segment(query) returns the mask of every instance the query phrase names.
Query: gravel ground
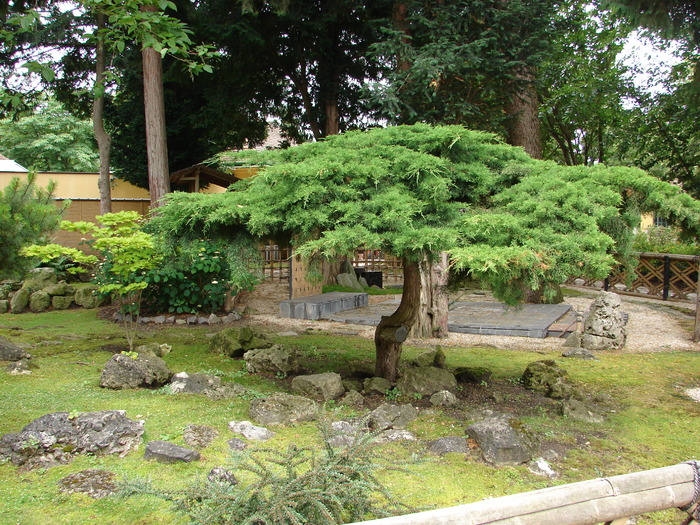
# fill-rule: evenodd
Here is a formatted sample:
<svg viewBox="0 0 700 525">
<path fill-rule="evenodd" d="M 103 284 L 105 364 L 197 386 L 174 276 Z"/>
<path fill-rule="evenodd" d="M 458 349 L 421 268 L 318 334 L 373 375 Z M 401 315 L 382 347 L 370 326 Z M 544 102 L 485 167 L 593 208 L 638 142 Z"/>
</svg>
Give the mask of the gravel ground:
<svg viewBox="0 0 700 525">
<path fill-rule="evenodd" d="M 692 343 L 694 305 L 687 303 L 668 303 L 660 301 L 626 296 L 621 296 L 623 311 L 629 314 L 628 327 L 628 342 L 622 352 L 633 353 L 645 353 L 671 351 L 700 351 L 700 343 Z M 275 285 L 267 284 L 245 301 L 260 313 L 251 317 L 252 322 L 271 326 L 278 330 L 301 330 L 312 328 L 343 333 L 352 333 L 362 337 L 373 338 L 375 328 L 327 321 L 310 321 L 295 319 L 284 319 L 277 316 L 279 301 L 284 300 L 288 289 L 285 285 Z M 559 351 L 563 344 L 562 339 L 552 338 L 540 339 L 504 336 L 486 336 L 467 334 L 450 333 L 447 339 L 427 339 L 417 340 L 409 339 L 408 344 L 419 346 L 486 346 L 502 349 L 553 352 Z M 585 313 L 595 298 L 595 292 L 565 299 L 579 313 Z M 488 295 L 466 295 L 458 297 L 460 301 L 470 300 L 485 301 L 494 300 Z M 371 304 L 388 300 L 387 296 L 370 296 Z"/>
</svg>

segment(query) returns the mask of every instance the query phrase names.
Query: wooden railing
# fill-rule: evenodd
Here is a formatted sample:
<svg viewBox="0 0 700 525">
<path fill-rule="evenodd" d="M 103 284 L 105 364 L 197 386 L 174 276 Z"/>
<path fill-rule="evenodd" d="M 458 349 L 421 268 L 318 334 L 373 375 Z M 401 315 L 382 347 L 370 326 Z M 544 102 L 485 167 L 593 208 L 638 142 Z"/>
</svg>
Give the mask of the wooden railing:
<svg viewBox="0 0 700 525">
<path fill-rule="evenodd" d="M 664 300 L 687 301 L 697 301 L 698 264 L 700 260 L 700 256 L 650 253 L 639 253 L 639 265 L 635 270 L 635 276 L 629 283 L 627 271 L 614 271 L 605 281 L 577 278 L 569 280 L 570 284 L 616 292 L 621 294 L 656 298 Z"/>
<path fill-rule="evenodd" d="M 613 525 L 624 525 L 629 517 L 674 508 L 683 508 L 697 520 L 697 507 L 700 494 L 700 466 L 697 461 L 672 466 L 607 478 L 603 478 L 486 500 L 464 505 L 382 519 L 360 522 L 364 525 L 592 525 L 602 523 Z M 689 524 L 698 522 L 690 518 L 683 523 Z"/>
</svg>

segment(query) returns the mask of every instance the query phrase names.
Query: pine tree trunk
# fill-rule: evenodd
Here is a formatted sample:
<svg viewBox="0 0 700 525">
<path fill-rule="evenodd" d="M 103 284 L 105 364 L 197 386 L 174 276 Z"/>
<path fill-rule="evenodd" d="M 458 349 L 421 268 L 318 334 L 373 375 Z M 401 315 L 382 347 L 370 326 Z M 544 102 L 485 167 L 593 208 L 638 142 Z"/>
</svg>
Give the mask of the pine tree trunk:
<svg viewBox="0 0 700 525">
<path fill-rule="evenodd" d="M 404 260 L 404 284 L 403 293 L 399 307 L 391 316 L 383 316 L 375 332 L 376 361 L 375 370 L 375 375 L 393 382 L 398 378 L 398 367 L 403 343 L 407 338 L 416 318 L 419 309 L 421 282 L 418 262 Z"/>
<path fill-rule="evenodd" d="M 533 68 L 523 68 L 515 73 L 516 79 L 513 83 L 511 96 L 506 108 L 509 119 L 507 124 L 508 130 L 508 143 L 515 146 L 522 146 L 529 155 L 537 159 L 542 159 L 542 150 L 540 126 L 538 110 L 539 104 L 535 80 L 536 76 Z"/>
<path fill-rule="evenodd" d="M 162 204 L 162 199 L 170 190 L 165 118 L 162 72 L 162 58 L 160 53 L 151 47 L 144 47 L 142 51 L 144 86 L 144 102 L 149 185 L 151 208 L 156 208 Z M 156 11 L 156 6 L 143 6 L 142 9 L 146 11 Z"/>
<path fill-rule="evenodd" d="M 94 134 L 98 147 L 100 165 L 99 170 L 98 186 L 100 198 L 100 215 L 112 212 L 111 197 L 110 163 L 111 147 L 111 136 L 104 130 L 104 115 L 106 52 L 103 40 L 98 38 L 96 46 L 96 77 L 92 116 Z M 96 16 L 97 22 L 97 31 L 105 27 L 105 14 L 98 12 Z"/>
<path fill-rule="evenodd" d="M 411 337 L 420 338 L 442 338 L 448 336 L 448 295 L 446 289 L 449 273 L 449 261 L 447 252 L 441 252 L 436 260 L 432 260 L 426 253 L 423 257 L 420 264 L 420 278 L 421 282 L 420 297 L 420 306 L 416 322 L 411 332 Z"/>
</svg>

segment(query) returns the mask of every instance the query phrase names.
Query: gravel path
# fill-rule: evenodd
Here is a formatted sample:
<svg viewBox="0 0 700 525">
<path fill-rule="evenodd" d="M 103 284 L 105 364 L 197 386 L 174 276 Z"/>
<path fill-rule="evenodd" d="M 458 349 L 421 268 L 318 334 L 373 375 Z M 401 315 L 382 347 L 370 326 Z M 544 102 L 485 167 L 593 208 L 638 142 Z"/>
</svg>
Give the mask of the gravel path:
<svg viewBox="0 0 700 525">
<path fill-rule="evenodd" d="M 692 343 L 693 305 L 684 303 L 682 305 L 633 297 L 621 296 L 623 311 L 629 314 L 628 327 L 628 342 L 622 352 L 633 353 L 646 353 L 670 351 L 700 351 L 700 343 Z M 501 349 L 553 352 L 559 351 L 564 341 L 556 338 L 537 339 L 522 337 L 496 336 L 486 336 L 467 334 L 450 333 L 446 339 L 424 339 L 420 340 L 408 339 L 408 344 L 419 346 L 486 346 Z M 295 319 L 285 319 L 277 317 L 277 303 L 273 298 L 274 294 L 281 292 L 271 288 L 266 293 L 266 301 L 260 300 L 255 303 L 255 307 L 261 314 L 250 317 L 254 323 L 270 325 L 278 330 L 301 330 L 312 328 L 342 333 L 352 333 L 365 338 L 374 338 L 374 327 L 355 325 L 325 321 L 310 321 Z M 583 296 L 566 298 L 566 302 L 580 313 L 585 313 L 595 297 L 594 292 Z M 494 300 L 489 295 L 466 295 L 458 297 L 460 301 L 470 300 L 481 301 Z M 372 303 L 387 300 L 386 296 L 369 296 Z"/>
</svg>

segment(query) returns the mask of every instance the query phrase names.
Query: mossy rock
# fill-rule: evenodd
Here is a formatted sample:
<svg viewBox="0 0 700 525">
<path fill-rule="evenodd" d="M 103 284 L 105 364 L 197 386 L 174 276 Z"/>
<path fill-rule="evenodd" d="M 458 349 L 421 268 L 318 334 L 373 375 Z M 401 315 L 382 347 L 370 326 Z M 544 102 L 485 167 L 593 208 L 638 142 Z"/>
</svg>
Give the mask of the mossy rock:
<svg viewBox="0 0 700 525">
<path fill-rule="evenodd" d="M 460 367 L 454 370 L 455 379 L 460 383 L 487 384 L 491 381 L 492 372 L 490 369 L 482 367 Z"/>
<path fill-rule="evenodd" d="M 10 309 L 11 313 L 16 314 L 22 313 L 26 309 L 29 304 L 30 295 L 30 291 L 24 288 L 15 292 L 10 302 Z"/>
<path fill-rule="evenodd" d="M 74 300 L 74 295 L 67 295 L 65 296 L 55 296 L 51 298 L 51 303 L 54 309 L 59 310 L 64 310 L 69 308 L 73 304 Z"/>
<path fill-rule="evenodd" d="M 49 294 L 42 290 L 31 293 L 29 305 L 31 311 L 35 313 L 43 312 L 48 309 L 51 304 L 51 298 Z"/>
<path fill-rule="evenodd" d="M 525 387 L 533 391 L 547 395 L 552 391 L 553 387 L 558 386 L 565 382 L 568 374 L 566 370 L 558 366 L 556 362 L 552 360 L 543 360 L 530 363 L 522 375 L 522 382 Z"/>
<path fill-rule="evenodd" d="M 209 344 L 209 350 L 211 353 L 227 355 L 231 357 L 238 358 L 242 357 L 247 351 L 259 348 L 267 348 L 271 346 L 264 333 L 254 330 L 249 327 L 232 327 L 221 331 L 212 337 Z"/>
</svg>

